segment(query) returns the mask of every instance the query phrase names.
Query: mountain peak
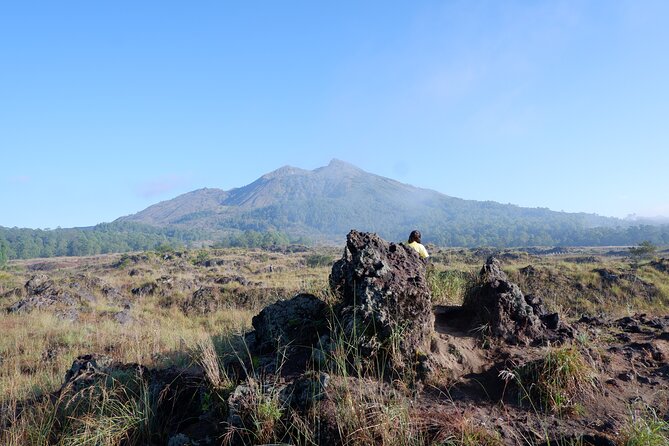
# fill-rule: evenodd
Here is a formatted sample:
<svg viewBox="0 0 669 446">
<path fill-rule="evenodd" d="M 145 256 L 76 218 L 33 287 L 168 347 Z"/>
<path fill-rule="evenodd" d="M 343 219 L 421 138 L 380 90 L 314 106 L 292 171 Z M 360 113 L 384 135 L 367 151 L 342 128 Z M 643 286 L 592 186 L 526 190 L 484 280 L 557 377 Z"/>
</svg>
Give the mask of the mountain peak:
<svg viewBox="0 0 669 446">
<path fill-rule="evenodd" d="M 279 168 L 273 171 L 262 176 L 261 178 L 266 179 L 271 179 L 283 177 L 298 174 L 307 172 L 308 171 L 288 165 Z"/>
<path fill-rule="evenodd" d="M 314 172 L 327 174 L 332 175 L 339 175 L 345 173 L 352 174 L 359 173 L 363 173 L 364 171 L 356 166 L 347 162 L 337 159 L 332 159 L 327 166 L 321 167 L 314 170 Z"/>
<path fill-rule="evenodd" d="M 330 168 L 345 169 L 351 169 L 360 170 L 359 168 L 350 163 L 334 158 L 333 158 L 326 167 Z"/>
</svg>

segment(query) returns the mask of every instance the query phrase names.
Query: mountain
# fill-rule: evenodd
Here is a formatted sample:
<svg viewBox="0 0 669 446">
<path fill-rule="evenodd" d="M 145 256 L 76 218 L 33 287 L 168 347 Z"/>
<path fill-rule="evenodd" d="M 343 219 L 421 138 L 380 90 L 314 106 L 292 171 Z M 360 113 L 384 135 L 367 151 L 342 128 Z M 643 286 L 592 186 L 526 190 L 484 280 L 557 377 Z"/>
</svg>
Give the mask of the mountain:
<svg viewBox="0 0 669 446">
<path fill-rule="evenodd" d="M 293 236 L 309 237 L 313 240 L 340 242 L 351 228 L 375 232 L 388 239 L 401 240 L 414 228 L 420 228 L 426 241 L 454 246 L 468 246 L 478 244 L 500 245 L 587 244 L 583 234 L 594 228 L 602 228 L 600 232 L 631 225 L 623 220 L 598 216 L 594 214 L 557 212 L 544 208 L 527 208 L 488 201 L 464 200 L 426 189 L 416 187 L 364 171 L 346 162 L 333 159 L 328 165 L 311 171 L 286 166 L 265 175 L 248 185 L 227 191 L 207 188 L 193 191 L 151 206 L 136 214 L 120 218 L 116 222 L 133 222 L 162 227 L 209 230 L 224 233 L 239 231 L 277 231 Z"/>
</svg>

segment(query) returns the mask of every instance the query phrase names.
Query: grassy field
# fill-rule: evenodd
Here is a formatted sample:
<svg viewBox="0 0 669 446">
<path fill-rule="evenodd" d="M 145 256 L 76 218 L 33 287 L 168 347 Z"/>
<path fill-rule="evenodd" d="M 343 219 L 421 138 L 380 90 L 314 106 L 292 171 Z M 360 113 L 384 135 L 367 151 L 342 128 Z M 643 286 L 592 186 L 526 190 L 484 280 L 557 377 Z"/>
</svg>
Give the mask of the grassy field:
<svg viewBox="0 0 669 446">
<path fill-rule="evenodd" d="M 145 412 L 118 386 L 110 386 L 106 407 L 97 407 L 93 419 L 78 418 L 75 410 L 62 419 L 63 404 L 49 397 L 62 385 L 64 374 L 78 355 L 93 353 L 111 363 L 137 363 L 152 369 L 203 367 L 213 388 L 225 387 L 218 360 L 224 349 L 220 340 L 238 338 L 251 328 L 251 318 L 269 303 L 304 291 L 331 302 L 332 297 L 327 287 L 331 263 L 340 256 L 340 250 L 324 249 L 295 252 L 229 249 L 113 255 L 88 258 L 64 258 L 12 262 L 0 274 L 0 405 L 2 409 L 0 444 L 143 444 L 141 429 L 150 430 Z M 602 251 L 584 249 L 559 255 L 537 256 L 511 250 L 500 254 L 506 273 L 525 293 L 539 295 L 549 307 L 571 321 L 586 315 L 616 317 L 644 313 L 660 315 L 669 313 L 669 274 L 653 266 L 649 258 L 636 263 L 623 256 L 609 255 Z M 334 380 L 335 396 L 332 402 L 341 435 L 350 439 L 349 444 L 429 444 L 439 439 L 442 445 L 503 444 L 496 434 L 481 426 L 470 412 L 446 422 L 413 406 L 412 391 L 390 393 L 356 375 Z M 427 275 L 435 304 L 459 305 L 486 257 L 486 252 L 434 248 Z M 253 442 L 270 442 L 277 439 L 271 435 L 282 416 L 271 397 L 259 395 L 257 428 Z M 16 313 L 4 311 L 19 300 L 32 298 L 25 284 L 36 275 L 46 276 L 51 292 L 59 298 Z M 295 419 L 282 429 L 292 429 L 303 444 L 314 444 L 313 419 Z M 654 423 L 655 432 L 667 432 L 662 415 L 645 411 L 645 417 L 631 417 L 630 432 L 644 428 L 642 422 Z M 527 377 L 541 369 L 522 369 L 518 376 Z M 107 440 L 94 436 L 94 431 L 107 432 Z M 114 401 L 122 405 L 112 409 Z"/>
</svg>

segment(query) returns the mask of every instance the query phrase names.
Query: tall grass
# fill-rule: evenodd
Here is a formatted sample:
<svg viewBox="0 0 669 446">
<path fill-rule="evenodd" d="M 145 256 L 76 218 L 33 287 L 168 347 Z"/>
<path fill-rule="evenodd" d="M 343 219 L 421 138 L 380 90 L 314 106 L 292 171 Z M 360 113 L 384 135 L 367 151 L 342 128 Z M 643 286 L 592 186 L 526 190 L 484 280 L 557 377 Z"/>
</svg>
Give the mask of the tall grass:
<svg viewBox="0 0 669 446">
<path fill-rule="evenodd" d="M 630 418 L 621 435 L 622 439 L 622 445 L 627 446 L 664 446 L 669 445 L 669 421 L 662 419 L 652 407 L 645 406 L 636 408 L 631 413 Z"/>
<path fill-rule="evenodd" d="M 507 380 L 514 380 L 518 387 L 520 400 L 528 402 L 535 408 L 548 412 L 561 413 L 580 410 L 580 401 L 592 394 L 595 387 L 594 372 L 577 348 L 573 346 L 568 346 L 557 348 L 549 347 L 543 357 L 516 368 L 512 371 L 501 372 L 501 377 Z"/>
<path fill-rule="evenodd" d="M 455 270 L 439 270 L 432 265 L 427 271 L 427 282 L 431 292 L 433 303 L 455 305 L 461 304 L 468 289 L 477 276 L 472 271 L 466 272 Z"/>
</svg>

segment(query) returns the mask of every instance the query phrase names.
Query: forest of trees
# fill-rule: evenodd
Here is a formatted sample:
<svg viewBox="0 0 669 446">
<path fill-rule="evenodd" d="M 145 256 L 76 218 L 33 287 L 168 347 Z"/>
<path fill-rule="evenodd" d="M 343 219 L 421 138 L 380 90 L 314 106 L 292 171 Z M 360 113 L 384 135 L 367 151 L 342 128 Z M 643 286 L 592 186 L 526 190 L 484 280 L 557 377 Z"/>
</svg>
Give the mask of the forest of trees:
<svg viewBox="0 0 669 446">
<path fill-rule="evenodd" d="M 75 228 L 50 230 L 0 227 L 0 266 L 9 260 L 59 256 L 80 256 L 133 251 L 152 250 L 166 247 L 175 248 L 206 245 L 221 247 L 266 247 L 293 243 L 310 244 L 306 235 L 288 235 L 280 231 L 251 229 L 214 232 L 206 229 L 189 229 L 161 228 L 138 223 L 122 222 L 101 224 L 88 228 Z M 443 246 L 474 247 L 483 246 L 502 247 L 553 246 L 633 246 L 645 241 L 662 246 L 669 245 L 669 225 L 656 226 L 644 225 L 624 227 L 608 227 L 584 228 L 568 222 L 539 224 L 500 222 L 488 224 L 473 222 L 450 222 L 438 227 L 421 227 L 425 242 Z M 407 234 L 394 231 L 379 231 L 380 235 L 395 241 L 403 241 Z M 345 234 L 340 236 L 343 243 Z"/>
<path fill-rule="evenodd" d="M 285 234 L 274 231 L 260 232 L 251 230 L 229 234 L 214 234 L 210 231 L 199 229 L 188 229 L 160 228 L 143 224 L 126 222 L 103 223 L 90 228 L 46 229 L 8 228 L 0 227 L 0 266 L 9 260 L 61 256 L 80 256 L 170 248 L 175 249 L 204 244 L 213 244 L 218 247 L 265 247 L 295 243 L 308 243 L 305 238 L 290 238 Z"/>
<path fill-rule="evenodd" d="M 435 228 L 423 230 L 425 241 L 441 246 L 453 246 L 474 247 L 481 246 L 504 247 L 553 246 L 627 246 L 636 245 L 646 240 L 658 245 L 669 245 L 669 225 L 656 226 L 652 225 L 642 225 L 623 227 L 605 227 L 585 228 L 575 224 L 563 222 L 548 224 L 518 224 L 514 226 L 501 224 L 497 226 L 471 223 L 471 225 L 461 226 L 452 225 L 445 228 Z"/>
</svg>

